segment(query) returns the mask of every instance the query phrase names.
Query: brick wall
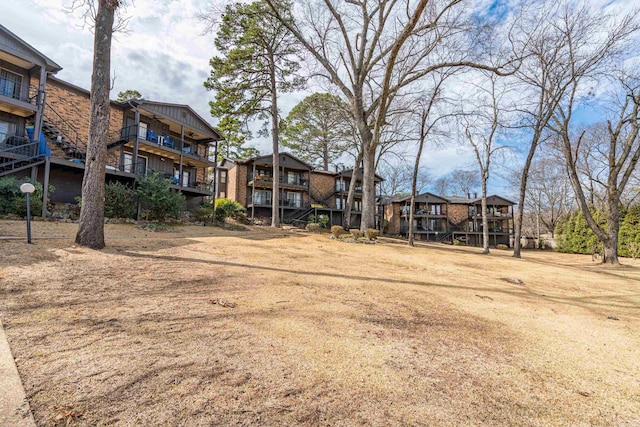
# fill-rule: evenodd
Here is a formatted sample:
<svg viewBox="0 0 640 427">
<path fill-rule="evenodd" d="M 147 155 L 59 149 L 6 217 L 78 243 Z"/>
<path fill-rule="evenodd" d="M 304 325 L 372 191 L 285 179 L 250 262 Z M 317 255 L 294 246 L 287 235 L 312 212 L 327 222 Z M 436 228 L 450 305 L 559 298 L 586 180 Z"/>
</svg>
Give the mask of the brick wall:
<svg viewBox="0 0 640 427">
<path fill-rule="evenodd" d="M 457 225 L 461 223 L 469 218 L 469 209 L 468 205 L 462 204 L 450 204 L 448 208 L 448 220 L 450 224 Z"/>
<path fill-rule="evenodd" d="M 90 104 L 89 92 L 68 85 L 60 81 L 51 79 L 47 79 L 46 90 L 46 96 L 47 106 L 53 109 L 65 120 L 72 125 L 77 132 L 79 139 L 80 145 L 86 147 L 89 138 Z M 109 128 L 109 134 L 118 134 L 123 125 L 123 110 L 114 104 L 111 104 Z M 45 116 L 51 118 L 52 122 L 58 120 L 57 116 L 45 108 Z"/>
<path fill-rule="evenodd" d="M 330 198 L 324 203 L 328 206 L 332 207 L 336 201 L 333 195 L 335 191 L 335 176 L 329 174 L 316 172 L 312 171 L 310 178 L 310 187 L 311 203 L 321 203 L 322 200 L 328 197 Z"/>
<path fill-rule="evenodd" d="M 395 235 L 400 233 L 401 207 L 402 203 L 392 203 L 384 206 L 384 219 L 390 222 L 387 229 L 387 234 L 391 235 Z"/>
</svg>

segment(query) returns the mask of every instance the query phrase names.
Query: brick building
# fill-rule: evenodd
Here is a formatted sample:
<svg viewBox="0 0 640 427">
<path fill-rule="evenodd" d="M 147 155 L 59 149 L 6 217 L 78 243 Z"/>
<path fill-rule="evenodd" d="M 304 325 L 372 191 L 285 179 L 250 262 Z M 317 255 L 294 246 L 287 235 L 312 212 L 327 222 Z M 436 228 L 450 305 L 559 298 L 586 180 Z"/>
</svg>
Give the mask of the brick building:
<svg viewBox="0 0 640 427">
<path fill-rule="evenodd" d="M 481 246 L 483 237 L 481 206 L 481 198 L 475 197 L 439 196 L 427 192 L 416 196 L 413 226 L 414 234 L 420 240 L 441 242 L 459 240 L 471 246 Z M 489 235 L 490 245 L 495 246 L 499 244 L 510 245 L 510 238 L 513 233 L 513 207 L 515 203 L 497 195 L 487 196 L 489 227 Z M 409 235 L 410 197 L 398 197 L 396 198 L 387 198 L 382 201 L 385 222 L 387 226 L 386 233 L 392 235 Z"/>
<path fill-rule="evenodd" d="M 51 76 L 61 68 L 0 25 L 0 141 L 0 176 L 10 174 L 21 176 L 29 175 L 43 183 L 46 189 L 50 183 L 57 190 L 49 196 L 49 201 L 71 203 L 81 194 L 86 148 L 89 140 L 90 96 L 89 91 Z M 214 194 L 208 177 L 215 164 L 209 160 L 213 145 L 222 138 L 212 126 L 187 105 L 140 100 L 125 102 L 110 102 L 106 180 L 133 184 L 140 176 L 154 171 L 171 180 L 172 187 L 182 192 L 191 206 Z"/>
<path fill-rule="evenodd" d="M 352 170 L 334 171 L 315 170 L 308 164 L 288 153 L 280 153 L 280 171 L 276 174 L 273 169 L 273 154 L 246 159 L 224 159 L 218 164 L 217 189 L 217 197 L 225 197 L 235 200 L 245 207 L 250 217 L 270 217 L 272 212 L 272 194 L 273 180 L 278 176 L 280 189 L 280 216 L 283 223 L 300 224 L 307 222 L 310 216 L 326 215 L 331 225 L 342 225 L 347 194 L 353 175 Z M 352 211 L 351 224 L 355 227 L 359 226 L 362 206 L 362 173 L 356 173 L 355 181 L 354 201 Z M 376 175 L 375 182 L 379 183 L 383 179 Z"/>
</svg>

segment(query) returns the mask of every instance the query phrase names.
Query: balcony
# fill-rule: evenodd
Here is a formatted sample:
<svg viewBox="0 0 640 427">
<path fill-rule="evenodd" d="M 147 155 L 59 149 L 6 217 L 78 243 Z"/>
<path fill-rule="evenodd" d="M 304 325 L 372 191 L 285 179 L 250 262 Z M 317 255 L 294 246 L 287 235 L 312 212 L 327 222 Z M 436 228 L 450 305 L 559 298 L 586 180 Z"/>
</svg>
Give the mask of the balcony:
<svg viewBox="0 0 640 427">
<path fill-rule="evenodd" d="M 489 211 L 486 216 L 490 219 L 512 219 L 513 217 L 511 213 L 505 213 L 498 211 Z M 470 217 L 474 219 L 482 219 L 482 213 L 474 210 L 470 212 Z"/>
<path fill-rule="evenodd" d="M 248 207 L 272 207 L 272 199 L 265 197 L 258 197 L 253 199 L 253 202 L 248 203 Z M 301 201 L 287 200 L 280 200 L 278 205 L 283 207 L 288 208 L 298 209 L 303 207 L 303 203 Z"/>
<path fill-rule="evenodd" d="M 279 177 L 279 183 L 281 187 L 286 187 L 302 189 L 306 189 L 308 185 L 308 179 L 303 177 L 297 177 L 291 178 L 286 175 L 281 174 Z M 249 174 L 248 181 L 248 185 L 251 186 L 255 185 L 256 187 L 271 188 L 273 185 L 273 176 L 267 175 L 262 175 L 257 173 L 252 176 L 252 174 Z"/>
<path fill-rule="evenodd" d="M 168 157 L 172 159 L 177 163 L 182 153 L 183 159 L 197 167 L 213 167 L 214 163 L 207 158 L 191 150 L 196 150 L 198 145 L 190 141 L 184 142 L 191 145 L 180 150 L 180 140 L 174 137 L 167 135 L 157 135 L 152 131 L 147 131 L 145 137 L 139 136 L 138 139 L 140 149 L 163 157 Z M 131 126 L 123 127 L 120 131 L 120 138 L 128 147 L 132 146 L 138 133 L 136 124 Z M 110 144 L 110 149 L 115 148 L 118 144 Z"/>
<path fill-rule="evenodd" d="M 35 96 L 30 97 L 30 93 L 37 93 L 37 88 L 26 83 L 9 80 L 10 79 L 0 78 L 0 110 L 5 112 L 23 117 L 28 117 L 34 114 L 37 109 L 35 100 Z"/>
</svg>

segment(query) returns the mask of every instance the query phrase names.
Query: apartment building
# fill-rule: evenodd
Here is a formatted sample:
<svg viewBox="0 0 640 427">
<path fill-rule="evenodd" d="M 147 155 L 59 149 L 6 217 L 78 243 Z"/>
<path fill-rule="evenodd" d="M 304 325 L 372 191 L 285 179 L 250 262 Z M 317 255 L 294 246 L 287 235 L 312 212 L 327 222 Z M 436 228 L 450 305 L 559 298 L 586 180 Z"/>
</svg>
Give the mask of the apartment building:
<svg viewBox="0 0 640 427">
<path fill-rule="evenodd" d="M 0 64 L 2 68 L 0 82 L 0 121 L 0 176 L 10 174 L 20 176 L 29 175 L 33 178 L 54 186 L 56 190 L 48 199 L 54 202 L 74 203 L 81 192 L 86 149 L 89 140 L 90 92 L 50 75 L 62 69 L 36 51 L 0 25 Z M 126 102 L 111 101 L 106 174 L 106 180 L 133 184 L 141 176 L 155 171 L 171 181 L 171 186 L 185 194 L 188 205 L 195 205 L 214 194 L 209 175 L 215 163 L 209 159 L 215 144 L 222 138 L 211 125 L 187 105 L 146 100 L 133 100 Z M 40 72 L 34 73 L 34 60 L 40 60 Z"/>
<path fill-rule="evenodd" d="M 413 225 L 414 236 L 420 240 L 441 242 L 458 240 L 472 246 L 482 246 L 483 232 L 481 208 L 481 200 L 476 194 L 465 197 L 453 196 L 439 196 L 428 192 L 416 196 Z M 513 233 L 513 207 L 515 203 L 497 195 L 487 196 L 490 245 L 495 246 L 499 244 L 510 245 L 510 239 Z M 387 222 L 387 234 L 407 236 L 409 231 L 410 203 L 410 197 L 399 197 L 382 200 L 384 218 Z"/>
<path fill-rule="evenodd" d="M 237 201 L 245 206 L 250 217 L 271 217 L 272 205 L 273 180 L 277 177 L 280 188 L 280 216 L 283 223 L 301 224 L 306 222 L 310 216 L 327 215 L 331 225 L 342 224 L 348 190 L 351 180 L 356 179 L 351 224 L 359 226 L 362 207 L 362 172 L 354 174 L 352 170 L 334 171 L 317 170 L 289 153 L 280 153 L 280 170 L 276 173 L 273 169 L 273 154 L 247 159 L 224 159 L 218 164 L 217 197 L 226 197 Z M 382 178 L 376 175 L 376 183 L 382 182 Z"/>
</svg>

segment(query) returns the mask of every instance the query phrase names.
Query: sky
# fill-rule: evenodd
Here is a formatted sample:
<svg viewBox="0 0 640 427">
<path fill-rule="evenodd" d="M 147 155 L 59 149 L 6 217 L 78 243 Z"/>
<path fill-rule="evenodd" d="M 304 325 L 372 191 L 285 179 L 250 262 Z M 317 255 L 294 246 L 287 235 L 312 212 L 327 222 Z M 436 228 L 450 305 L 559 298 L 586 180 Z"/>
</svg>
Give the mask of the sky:
<svg viewBox="0 0 640 427">
<path fill-rule="evenodd" d="M 131 17 L 125 33 L 116 34 L 112 46 L 112 74 L 115 78 L 111 98 L 115 99 L 120 91 L 136 89 L 147 99 L 164 102 L 188 104 L 206 120 L 215 125 L 217 120 L 211 117 L 208 104 L 213 98 L 213 94 L 204 88 L 203 83 L 209 75 L 209 60 L 215 53 L 213 34 L 204 34 L 204 26 L 197 18 L 198 13 L 207 7 L 209 0 L 132 0 L 125 13 Z M 90 88 L 92 63 L 93 35 L 77 13 L 70 13 L 64 9 L 74 0 L 2 0 L 0 23 L 63 67 L 57 77 L 84 88 Z M 477 168 L 472 153 L 461 144 L 443 144 L 441 148 L 427 150 L 421 161 L 435 178 L 458 168 L 467 169 Z M 281 94 L 279 101 L 283 116 L 309 93 Z M 490 191 L 504 194 L 510 191 L 508 182 L 497 174 L 490 182 Z M 271 152 L 269 139 L 256 139 L 249 142 L 264 154 Z M 628 10 L 635 0 L 607 0 L 608 6 Z M 485 0 L 488 11 L 495 0 Z M 602 4 L 602 0 L 593 0 L 593 5 Z"/>
</svg>

